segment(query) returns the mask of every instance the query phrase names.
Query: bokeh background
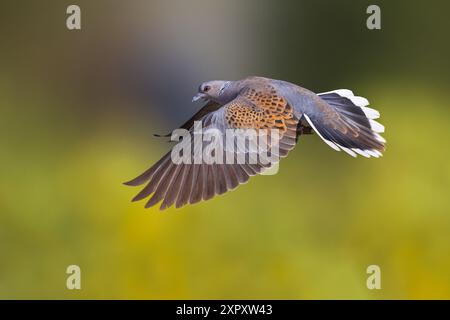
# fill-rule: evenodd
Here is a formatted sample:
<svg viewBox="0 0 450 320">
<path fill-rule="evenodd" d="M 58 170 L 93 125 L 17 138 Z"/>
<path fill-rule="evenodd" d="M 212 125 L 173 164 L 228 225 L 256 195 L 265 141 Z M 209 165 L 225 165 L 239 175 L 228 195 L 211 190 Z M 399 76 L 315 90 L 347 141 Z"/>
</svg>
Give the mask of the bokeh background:
<svg viewBox="0 0 450 320">
<path fill-rule="evenodd" d="M 0 298 L 83 299 L 87 298 L 138 299 L 417 299 L 450 299 L 450 155 L 449 146 L 450 85 L 449 1 L 367 1 L 363 0 L 243 1 L 182 0 L 158 1 L 22 1 L 4 0 L 0 6 Z M 170 144 L 151 135 L 167 131 L 182 123 L 201 106 L 189 102 L 200 82 L 213 79 L 240 79 L 252 74 L 287 80 L 318 92 L 346 87 L 367 98 L 382 114 L 381 122 L 386 126 L 387 151 L 382 159 L 353 158 L 330 149 L 316 136 L 302 136 L 296 149 L 281 163 L 278 175 L 256 177 L 234 192 L 208 202 L 177 210 L 143 209 L 144 203 L 129 202 L 139 189 L 120 184 L 142 172 L 168 150 Z M 82 9 L 82 31 L 67 31 L 65 23 L 67 5 L 77 3 Z M 82 290 L 66 290 L 66 267 L 74 263 L 82 267 Z M 377 3 L 382 9 L 382 30 L 371 31 L 366 28 L 366 7 Z M 366 268 L 373 263 L 382 267 L 382 290 L 366 289 Z"/>
</svg>

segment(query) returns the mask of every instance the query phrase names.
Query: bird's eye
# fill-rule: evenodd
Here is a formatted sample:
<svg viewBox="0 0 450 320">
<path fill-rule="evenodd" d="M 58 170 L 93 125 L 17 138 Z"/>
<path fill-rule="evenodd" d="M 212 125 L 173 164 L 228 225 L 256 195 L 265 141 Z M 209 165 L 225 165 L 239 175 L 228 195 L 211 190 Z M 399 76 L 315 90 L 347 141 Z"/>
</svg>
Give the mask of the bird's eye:
<svg viewBox="0 0 450 320">
<path fill-rule="evenodd" d="M 211 88 L 210 86 L 204 86 L 203 90 L 204 92 L 208 92 Z"/>
</svg>

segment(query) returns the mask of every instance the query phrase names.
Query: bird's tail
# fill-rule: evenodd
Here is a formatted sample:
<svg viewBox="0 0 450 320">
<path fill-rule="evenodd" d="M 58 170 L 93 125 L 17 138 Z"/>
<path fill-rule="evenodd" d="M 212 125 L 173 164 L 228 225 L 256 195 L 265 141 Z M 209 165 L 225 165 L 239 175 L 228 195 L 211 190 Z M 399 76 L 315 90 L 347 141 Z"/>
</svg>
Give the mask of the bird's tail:
<svg viewBox="0 0 450 320">
<path fill-rule="evenodd" d="M 325 142 L 336 150 L 342 150 L 353 156 L 360 155 L 367 157 L 379 157 L 384 150 L 385 140 L 380 134 L 384 131 L 384 126 L 374 120 L 380 117 L 380 113 L 377 110 L 367 107 L 369 104 L 368 100 L 362 97 L 354 96 L 352 91 L 345 89 L 332 91 L 318 94 L 319 97 L 326 102 L 337 113 L 331 123 L 326 121 L 315 121 L 308 118 L 314 129 Z"/>
</svg>

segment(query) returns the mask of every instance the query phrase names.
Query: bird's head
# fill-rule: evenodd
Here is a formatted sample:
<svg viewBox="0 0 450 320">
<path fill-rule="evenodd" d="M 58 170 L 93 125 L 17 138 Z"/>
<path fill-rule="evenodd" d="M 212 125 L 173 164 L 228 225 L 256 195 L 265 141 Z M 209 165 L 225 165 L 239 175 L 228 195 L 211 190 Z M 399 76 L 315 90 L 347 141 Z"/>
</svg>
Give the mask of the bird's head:
<svg viewBox="0 0 450 320">
<path fill-rule="evenodd" d="M 207 101 L 211 100 L 215 102 L 222 103 L 227 95 L 227 89 L 232 81 L 214 80 L 215 81 L 210 81 L 202 83 L 198 88 L 198 92 L 193 98 L 193 102 L 201 99 Z"/>
</svg>

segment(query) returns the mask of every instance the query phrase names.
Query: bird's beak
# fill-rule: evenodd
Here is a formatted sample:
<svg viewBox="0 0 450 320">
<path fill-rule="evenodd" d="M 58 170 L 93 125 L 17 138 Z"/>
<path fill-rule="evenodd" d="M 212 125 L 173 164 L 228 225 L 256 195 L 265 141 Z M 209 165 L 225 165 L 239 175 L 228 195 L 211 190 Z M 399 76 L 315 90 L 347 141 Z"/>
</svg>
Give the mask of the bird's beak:
<svg viewBox="0 0 450 320">
<path fill-rule="evenodd" d="M 199 93 L 197 94 L 193 97 L 192 102 L 195 102 L 201 99 L 205 100 L 207 99 L 205 94 L 203 93 Z"/>
</svg>

